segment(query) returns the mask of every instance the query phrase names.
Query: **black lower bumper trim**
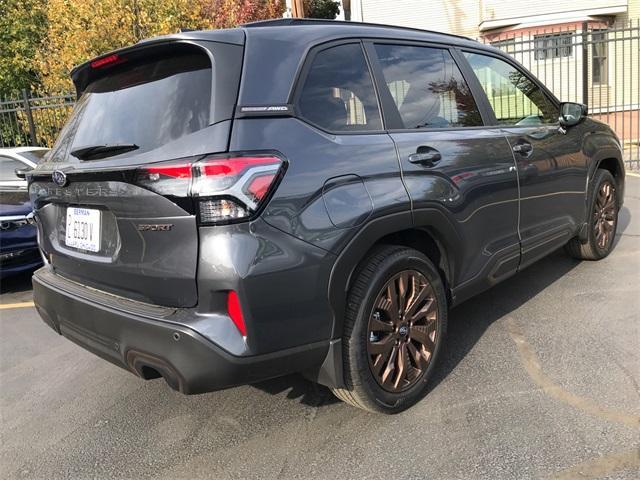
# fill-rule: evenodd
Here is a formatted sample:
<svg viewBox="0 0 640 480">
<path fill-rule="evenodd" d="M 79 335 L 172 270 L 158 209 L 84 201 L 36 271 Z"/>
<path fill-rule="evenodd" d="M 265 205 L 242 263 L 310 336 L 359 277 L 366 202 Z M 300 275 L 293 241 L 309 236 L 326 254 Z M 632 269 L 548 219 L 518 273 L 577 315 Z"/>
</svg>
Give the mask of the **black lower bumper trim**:
<svg viewBox="0 0 640 480">
<path fill-rule="evenodd" d="M 328 342 L 316 343 L 262 355 L 243 357 L 233 356 L 210 341 L 191 328 L 126 312 L 96 303 L 52 284 L 50 271 L 43 275 L 38 272 L 33 275 L 34 303 L 43 320 L 57 332 L 97 355 L 144 378 L 164 377 L 171 387 L 186 394 L 196 394 L 244 384 L 252 383 L 287 374 L 317 368 L 324 360 L 328 347 Z"/>
</svg>

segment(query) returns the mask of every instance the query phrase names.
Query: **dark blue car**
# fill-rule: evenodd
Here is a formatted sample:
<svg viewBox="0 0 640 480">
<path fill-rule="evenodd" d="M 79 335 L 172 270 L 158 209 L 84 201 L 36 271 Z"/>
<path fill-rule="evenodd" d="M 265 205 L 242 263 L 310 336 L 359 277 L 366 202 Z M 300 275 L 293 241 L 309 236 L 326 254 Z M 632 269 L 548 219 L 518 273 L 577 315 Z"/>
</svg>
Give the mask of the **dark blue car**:
<svg viewBox="0 0 640 480">
<path fill-rule="evenodd" d="M 19 147 L 21 148 L 0 149 L 0 277 L 5 278 L 14 274 L 33 270 L 43 264 L 37 245 L 37 228 L 27 222 L 27 216 L 32 210 L 28 194 L 26 181 L 17 176 L 16 170 L 28 170 L 34 168 L 42 157 L 48 150 L 43 148 L 33 147 Z"/>
</svg>

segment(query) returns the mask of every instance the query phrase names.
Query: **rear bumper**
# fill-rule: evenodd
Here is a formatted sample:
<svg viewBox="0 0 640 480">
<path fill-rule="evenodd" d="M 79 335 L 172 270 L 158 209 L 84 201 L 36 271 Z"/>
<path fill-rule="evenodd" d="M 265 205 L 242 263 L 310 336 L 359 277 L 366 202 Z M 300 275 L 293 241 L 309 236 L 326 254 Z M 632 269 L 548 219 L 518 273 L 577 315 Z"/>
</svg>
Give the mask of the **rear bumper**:
<svg viewBox="0 0 640 480">
<path fill-rule="evenodd" d="M 163 377 L 171 387 L 185 394 L 195 394 L 258 381 L 290 373 L 317 368 L 326 357 L 328 342 L 316 343 L 262 355 L 242 357 L 231 355 L 194 329 L 175 320 L 184 317 L 184 311 L 138 303 L 92 290 L 64 279 L 45 266 L 33 275 L 34 303 L 43 320 L 57 332 L 97 355 L 145 379 Z"/>
</svg>

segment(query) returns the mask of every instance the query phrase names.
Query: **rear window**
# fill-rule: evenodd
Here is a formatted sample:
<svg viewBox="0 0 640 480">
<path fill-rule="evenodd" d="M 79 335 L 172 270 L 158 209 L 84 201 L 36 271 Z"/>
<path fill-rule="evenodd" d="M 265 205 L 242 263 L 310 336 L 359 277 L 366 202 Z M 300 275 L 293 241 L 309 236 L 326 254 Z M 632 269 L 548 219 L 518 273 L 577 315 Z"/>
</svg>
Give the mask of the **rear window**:
<svg viewBox="0 0 640 480">
<path fill-rule="evenodd" d="M 120 144 L 136 144 L 139 148 L 136 153 L 151 150 L 208 126 L 211 100 L 211 65 L 206 55 L 198 52 L 182 52 L 169 58 L 160 58 L 123 67 L 119 71 L 97 80 L 90 84 L 81 96 L 69 122 L 71 128 L 67 135 L 73 135 L 72 150 L 86 146 Z"/>
<path fill-rule="evenodd" d="M 371 76 L 360 44 L 346 44 L 322 50 L 314 57 L 300 94 L 299 107 L 301 116 L 317 126 L 333 132 L 379 130 L 382 126 L 381 118 Z"/>
</svg>

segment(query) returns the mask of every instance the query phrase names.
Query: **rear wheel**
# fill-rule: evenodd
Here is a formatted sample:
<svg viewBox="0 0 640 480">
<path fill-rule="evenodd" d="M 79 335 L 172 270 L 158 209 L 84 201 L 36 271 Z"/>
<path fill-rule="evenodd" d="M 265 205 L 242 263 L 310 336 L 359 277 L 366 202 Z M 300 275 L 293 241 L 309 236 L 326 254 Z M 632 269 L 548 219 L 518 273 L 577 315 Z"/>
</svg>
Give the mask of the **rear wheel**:
<svg viewBox="0 0 640 480">
<path fill-rule="evenodd" d="M 406 247 L 384 246 L 377 250 L 365 260 L 349 293 L 343 339 L 343 356 L 346 388 L 333 390 L 337 397 L 350 404 L 371 411 L 386 413 L 397 413 L 413 405 L 427 394 L 427 385 L 445 334 L 447 317 L 446 296 L 440 275 L 430 260 L 420 252 Z"/>
<path fill-rule="evenodd" d="M 615 179 L 609 171 L 600 169 L 595 174 L 589 191 L 589 213 L 586 240 L 582 241 L 578 238 L 574 238 L 567 244 L 566 249 L 569 254 L 576 258 L 586 260 L 598 260 L 607 256 L 612 251 L 618 219 L 619 202 Z"/>
</svg>

